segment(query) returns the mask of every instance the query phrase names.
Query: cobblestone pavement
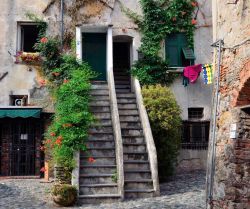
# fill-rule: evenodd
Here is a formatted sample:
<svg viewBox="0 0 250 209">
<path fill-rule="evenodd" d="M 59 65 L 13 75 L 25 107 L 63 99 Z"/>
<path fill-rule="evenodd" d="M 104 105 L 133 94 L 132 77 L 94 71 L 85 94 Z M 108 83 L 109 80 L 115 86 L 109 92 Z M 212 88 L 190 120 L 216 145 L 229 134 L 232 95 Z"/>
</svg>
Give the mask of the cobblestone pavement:
<svg viewBox="0 0 250 209">
<path fill-rule="evenodd" d="M 205 172 L 195 172 L 197 173 L 179 175 L 175 176 L 172 181 L 161 184 L 161 197 L 141 199 L 131 201 L 127 201 L 109 204 L 93 205 L 88 205 L 79 207 L 75 206 L 70 209 L 178 209 L 192 209 L 205 208 Z M 5 180 L 0 180 L 0 209 L 31 209 L 35 208 L 44 209 L 58 209 L 58 207 L 53 204 L 50 197 L 49 192 L 51 184 L 45 183 L 40 183 L 42 180 L 14 180 L 7 179 Z"/>
</svg>

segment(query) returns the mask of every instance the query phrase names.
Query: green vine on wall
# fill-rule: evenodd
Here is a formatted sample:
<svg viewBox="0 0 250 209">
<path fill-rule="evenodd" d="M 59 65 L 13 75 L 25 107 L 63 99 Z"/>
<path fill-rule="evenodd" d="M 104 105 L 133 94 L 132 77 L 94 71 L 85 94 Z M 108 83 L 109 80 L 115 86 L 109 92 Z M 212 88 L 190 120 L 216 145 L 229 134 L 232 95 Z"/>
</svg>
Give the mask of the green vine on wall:
<svg viewBox="0 0 250 209">
<path fill-rule="evenodd" d="M 188 41 L 190 47 L 193 47 L 193 38 L 196 21 L 193 17 L 193 13 L 198 5 L 197 1 L 191 0 L 140 0 L 141 5 L 142 9 L 143 15 L 142 17 L 132 11 L 128 9 L 123 7 L 123 11 L 139 26 L 140 31 L 142 34 L 142 44 L 139 51 L 143 56 L 139 61 L 135 63 L 134 67 L 132 69 L 132 74 L 138 78 L 142 84 L 150 84 L 161 83 L 166 84 L 170 83 L 173 79 L 173 75 L 166 73 L 168 69 L 168 62 L 163 59 L 160 55 L 161 45 L 162 41 L 170 34 L 182 32 L 186 34 Z"/>
<path fill-rule="evenodd" d="M 44 146 L 41 147 L 41 151 L 46 151 L 48 155 L 52 155 L 53 163 L 63 167 L 70 172 L 74 167 L 75 162 L 73 156 L 75 152 L 80 150 L 85 151 L 87 150 L 86 143 L 90 126 L 94 123 L 94 118 L 89 106 L 90 100 L 91 80 L 96 76 L 88 64 L 76 58 L 75 52 L 71 50 L 65 51 L 62 50 L 60 41 L 55 37 L 50 37 L 46 35 L 47 23 L 32 14 L 28 14 L 27 16 L 34 21 L 38 23 L 39 35 L 37 42 L 34 47 L 40 54 L 42 58 L 42 64 L 41 69 L 45 80 L 40 84 L 49 88 L 55 99 L 55 112 L 51 123 L 45 135 Z"/>
</svg>

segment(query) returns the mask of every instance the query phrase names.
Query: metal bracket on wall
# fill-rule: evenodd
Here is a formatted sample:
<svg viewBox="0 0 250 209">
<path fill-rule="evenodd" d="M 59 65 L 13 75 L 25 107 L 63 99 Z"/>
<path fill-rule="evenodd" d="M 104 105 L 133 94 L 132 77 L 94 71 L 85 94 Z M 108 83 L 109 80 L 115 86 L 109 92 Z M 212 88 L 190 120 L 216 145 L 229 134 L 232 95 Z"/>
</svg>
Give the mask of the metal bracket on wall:
<svg viewBox="0 0 250 209">
<path fill-rule="evenodd" d="M 6 73 L 2 73 L 4 74 L 0 76 L 0 81 L 1 81 L 7 76 L 8 72 L 4 72 Z"/>
</svg>

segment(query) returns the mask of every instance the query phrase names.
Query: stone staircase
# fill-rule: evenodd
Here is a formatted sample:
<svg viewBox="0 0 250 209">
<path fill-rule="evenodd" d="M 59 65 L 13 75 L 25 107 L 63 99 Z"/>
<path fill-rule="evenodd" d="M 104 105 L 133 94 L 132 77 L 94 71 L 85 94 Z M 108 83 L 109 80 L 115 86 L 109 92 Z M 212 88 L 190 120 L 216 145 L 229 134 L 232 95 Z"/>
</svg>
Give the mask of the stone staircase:
<svg viewBox="0 0 250 209">
<path fill-rule="evenodd" d="M 150 197 L 154 196 L 153 183 L 148 156 L 147 149 L 139 115 L 135 94 L 131 92 L 130 77 L 127 73 L 117 69 L 114 72 L 114 76 L 116 89 L 117 99 L 121 128 L 123 144 L 124 160 L 124 178 L 125 176 L 124 188 L 125 198 L 129 199 Z"/>
<path fill-rule="evenodd" d="M 118 201 L 122 198 L 118 193 L 118 186 L 116 180 L 117 172 L 116 164 L 115 143 L 114 139 L 111 115 L 109 92 L 107 83 L 103 82 L 97 82 L 92 85 L 92 89 L 91 93 L 93 100 L 91 103 L 91 109 L 98 121 L 96 125 L 90 130 L 90 136 L 88 142 L 87 141 L 88 152 L 80 152 L 79 190 L 79 202 L 83 204 L 90 203 L 102 203 Z M 89 157 L 93 157 L 94 162 L 90 161 Z"/>
</svg>

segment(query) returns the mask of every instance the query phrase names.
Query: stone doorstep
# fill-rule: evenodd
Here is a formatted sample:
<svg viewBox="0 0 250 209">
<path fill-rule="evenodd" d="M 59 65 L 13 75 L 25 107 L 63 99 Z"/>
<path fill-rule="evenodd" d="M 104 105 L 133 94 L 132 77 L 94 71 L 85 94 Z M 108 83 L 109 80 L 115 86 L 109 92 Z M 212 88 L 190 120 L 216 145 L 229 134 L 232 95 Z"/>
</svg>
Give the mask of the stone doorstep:
<svg viewBox="0 0 250 209">
<path fill-rule="evenodd" d="M 0 178 L 0 182 L 1 180 L 10 179 L 40 179 L 40 176 L 1 176 Z"/>
</svg>

